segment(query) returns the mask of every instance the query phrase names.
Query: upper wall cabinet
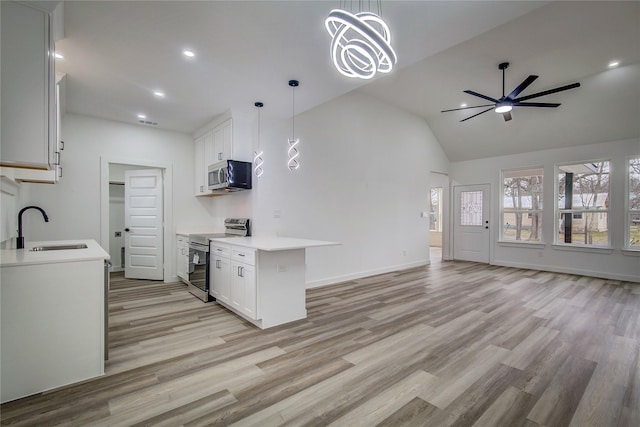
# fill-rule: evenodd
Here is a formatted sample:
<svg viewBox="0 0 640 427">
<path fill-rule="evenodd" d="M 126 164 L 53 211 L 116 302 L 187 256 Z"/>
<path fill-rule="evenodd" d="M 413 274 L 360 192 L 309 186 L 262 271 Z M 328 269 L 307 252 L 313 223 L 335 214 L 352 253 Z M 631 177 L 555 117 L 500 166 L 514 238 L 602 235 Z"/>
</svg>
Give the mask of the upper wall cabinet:
<svg viewBox="0 0 640 427">
<path fill-rule="evenodd" d="M 204 196 L 219 195 L 219 193 L 213 194 L 207 187 L 207 174 L 209 165 L 229 160 L 251 161 L 252 137 L 252 131 L 253 117 L 239 114 L 229 111 L 206 125 L 195 133 L 194 146 L 194 178 L 195 196 Z"/>
<path fill-rule="evenodd" d="M 2 57 L 0 74 L 1 86 L 1 166 L 28 168 L 55 171 L 59 158 L 57 147 L 56 86 L 52 19 L 50 11 L 40 9 L 24 2 L 1 1 L 1 47 Z"/>
</svg>

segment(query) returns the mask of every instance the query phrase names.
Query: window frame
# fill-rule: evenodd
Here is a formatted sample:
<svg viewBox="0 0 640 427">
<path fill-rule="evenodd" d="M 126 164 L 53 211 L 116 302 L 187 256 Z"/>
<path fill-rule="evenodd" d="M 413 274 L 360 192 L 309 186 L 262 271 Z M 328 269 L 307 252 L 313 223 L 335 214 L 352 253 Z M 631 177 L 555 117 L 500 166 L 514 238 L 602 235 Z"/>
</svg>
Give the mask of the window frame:
<svg viewBox="0 0 640 427">
<path fill-rule="evenodd" d="M 499 179 L 499 215 L 498 219 L 499 223 L 498 243 L 512 245 L 545 245 L 544 236 L 544 208 L 545 202 L 544 198 L 545 192 L 545 169 L 543 165 L 538 165 L 534 166 L 525 166 L 514 168 L 501 169 Z M 539 239 L 534 241 L 528 240 L 505 239 L 504 234 L 504 222 L 505 208 L 504 204 L 505 190 L 505 173 L 524 172 L 531 171 L 540 169 L 542 178 L 541 182 L 542 188 L 541 200 L 542 202 L 542 208 L 538 209 L 521 209 L 517 211 L 515 207 L 513 212 L 508 213 L 519 213 L 531 215 L 533 213 L 539 213 L 541 229 Z M 523 174 L 519 176 L 538 176 L 536 175 L 529 175 Z"/>
<path fill-rule="evenodd" d="M 640 215 L 640 209 L 632 209 L 630 202 L 630 189 L 631 173 L 630 166 L 632 160 L 638 160 L 640 163 L 640 155 L 633 155 L 626 157 L 625 162 L 625 202 L 625 234 L 624 232 L 625 239 L 625 243 L 623 247 L 625 250 L 640 253 L 640 246 L 634 247 L 631 246 L 630 224 L 632 215 Z"/>
<path fill-rule="evenodd" d="M 611 236 L 612 232 L 611 228 L 611 207 L 613 203 L 612 179 L 614 175 L 614 161 L 610 158 L 596 158 L 598 159 L 579 160 L 555 164 L 554 171 L 554 234 L 553 245 L 558 247 L 582 249 L 587 250 L 607 250 L 612 249 Z M 562 209 L 558 207 L 559 195 L 559 178 L 561 166 L 576 165 L 582 165 L 592 163 L 600 163 L 603 162 L 608 162 L 609 169 L 608 190 L 608 207 L 605 209 Z M 579 243 L 566 243 L 560 240 L 560 216 L 565 213 L 571 213 L 573 219 L 573 213 L 591 214 L 590 213 L 596 214 L 607 213 L 607 241 L 606 245 L 599 245 Z"/>
</svg>

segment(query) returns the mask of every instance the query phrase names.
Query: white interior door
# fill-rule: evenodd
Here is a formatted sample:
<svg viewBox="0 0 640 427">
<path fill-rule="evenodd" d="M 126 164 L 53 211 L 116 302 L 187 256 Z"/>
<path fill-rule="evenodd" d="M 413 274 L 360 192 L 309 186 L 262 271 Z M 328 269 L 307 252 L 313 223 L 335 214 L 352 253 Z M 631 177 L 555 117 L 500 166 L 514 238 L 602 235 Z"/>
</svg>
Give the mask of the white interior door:
<svg viewBox="0 0 640 427">
<path fill-rule="evenodd" d="M 489 231 L 490 199 L 490 184 L 459 186 L 454 187 L 454 259 L 489 263 L 490 235 Z"/>
<path fill-rule="evenodd" d="M 125 170 L 125 278 L 163 280 L 163 188 L 162 171 L 158 169 L 146 169 L 142 170 Z"/>
</svg>

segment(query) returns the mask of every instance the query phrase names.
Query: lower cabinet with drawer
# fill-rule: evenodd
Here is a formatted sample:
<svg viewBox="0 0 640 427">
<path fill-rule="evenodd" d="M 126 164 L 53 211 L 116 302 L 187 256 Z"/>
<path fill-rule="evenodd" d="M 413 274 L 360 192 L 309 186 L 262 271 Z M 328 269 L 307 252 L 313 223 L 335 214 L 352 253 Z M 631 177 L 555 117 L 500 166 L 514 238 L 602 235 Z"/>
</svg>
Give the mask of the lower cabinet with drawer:
<svg viewBox="0 0 640 427">
<path fill-rule="evenodd" d="M 210 294 L 220 303 L 236 312 L 254 320 L 257 320 L 257 299 L 255 259 L 255 250 L 217 243 L 211 243 Z"/>
<path fill-rule="evenodd" d="M 262 329 L 301 319 L 306 318 L 305 255 L 304 249 L 269 251 L 212 241 L 210 254 L 211 258 L 210 271 L 210 294 L 221 305 Z"/>
</svg>

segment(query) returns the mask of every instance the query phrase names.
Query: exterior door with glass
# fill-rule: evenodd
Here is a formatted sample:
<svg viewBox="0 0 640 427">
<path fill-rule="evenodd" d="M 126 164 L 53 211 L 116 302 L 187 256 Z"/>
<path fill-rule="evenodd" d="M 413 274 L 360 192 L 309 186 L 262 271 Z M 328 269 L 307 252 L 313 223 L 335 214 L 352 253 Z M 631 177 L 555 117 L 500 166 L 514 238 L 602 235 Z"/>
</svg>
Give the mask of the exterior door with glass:
<svg viewBox="0 0 640 427">
<path fill-rule="evenodd" d="M 481 184 L 477 185 L 454 186 L 454 239 L 453 243 L 454 253 L 454 259 L 489 263 L 490 243 L 489 217 L 490 213 L 490 184 Z"/>
</svg>

